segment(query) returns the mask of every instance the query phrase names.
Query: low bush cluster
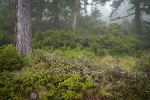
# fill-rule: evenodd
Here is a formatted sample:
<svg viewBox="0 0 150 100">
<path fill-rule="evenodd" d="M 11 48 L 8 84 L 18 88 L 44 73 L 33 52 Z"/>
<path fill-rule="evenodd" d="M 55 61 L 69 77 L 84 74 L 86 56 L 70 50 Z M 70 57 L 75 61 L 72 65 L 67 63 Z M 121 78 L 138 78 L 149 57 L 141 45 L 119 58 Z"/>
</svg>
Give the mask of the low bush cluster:
<svg viewBox="0 0 150 100">
<path fill-rule="evenodd" d="M 8 44 L 13 43 L 13 38 L 14 40 L 13 34 L 10 33 L 2 30 L 1 28 L 0 30 L 0 46 Z"/>
<path fill-rule="evenodd" d="M 137 69 L 144 71 L 142 72 L 150 73 L 150 54 L 147 50 L 145 53 L 144 51 L 140 59 L 139 60 L 137 67 Z"/>
<path fill-rule="evenodd" d="M 66 31 L 52 30 L 48 30 L 48 31 L 41 33 L 35 33 L 33 40 L 33 43 L 35 48 L 39 48 L 47 46 L 49 47 L 50 46 L 54 48 L 59 48 L 66 47 L 73 48 L 71 49 L 75 48 L 76 43 L 76 39 L 74 34 L 70 31 Z"/>
<path fill-rule="evenodd" d="M 0 90 L 1 90 L 0 99 L 3 100 L 9 99 L 20 100 L 21 98 L 26 99 L 30 99 L 30 93 L 35 92 L 33 93 L 37 93 L 40 99 L 45 100 L 53 100 L 62 99 L 66 100 L 75 99 L 83 99 L 83 91 L 90 91 L 90 89 L 92 89 L 93 84 L 91 79 L 89 77 L 85 77 L 82 81 L 80 75 L 74 74 L 70 75 L 62 72 L 61 73 L 55 72 L 56 73 L 52 72 L 55 70 L 43 70 L 35 72 L 26 70 L 22 73 L 13 73 L 14 74 L 6 73 L 6 75 L 3 71 L 2 75 L 3 74 L 0 78 L 1 78 L 0 85 L 1 83 Z M 9 75 L 14 76 L 14 77 L 10 77 Z M 15 74 L 15 76 L 13 75 Z"/>
<path fill-rule="evenodd" d="M 134 36 L 132 36 L 118 24 L 111 24 L 107 26 L 101 25 L 96 25 L 91 28 L 93 29 L 87 28 L 81 29 L 74 32 L 67 30 L 50 30 L 43 32 L 34 34 L 33 41 L 34 50 L 31 55 L 30 53 L 25 57 L 21 56 L 13 45 L 7 45 L 11 43 L 11 36 L 8 38 L 4 31 L 0 31 L 0 85 L 0 100 L 20 100 L 31 99 L 31 94 L 36 93 L 38 97 L 42 100 L 98 100 L 96 99 L 105 100 L 123 100 L 127 99 L 132 100 L 150 100 L 150 79 L 149 75 L 150 69 L 150 52 L 141 52 L 142 48 L 142 44 L 139 39 Z"/>
<path fill-rule="evenodd" d="M 49 100 L 53 99 L 55 100 L 59 99 L 72 100 L 89 100 L 98 98 L 103 99 L 108 99 L 112 100 L 117 99 L 126 99 L 143 100 L 143 98 L 146 100 L 150 99 L 150 84 L 150 80 L 147 73 L 140 71 L 135 71 L 134 68 L 139 62 L 138 58 L 132 58 L 126 57 L 121 59 L 117 57 L 113 57 L 111 56 L 99 58 L 93 55 L 92 57 L 88 54 L 84 55 L 83 51 L 67 50 L 66 51 L 62 50 L 42 50 L 38 49 L 34 51 L 34 55 L 32 59 L 30 54 L 25 58 L 26 62 L 29 67 L 25 67 L 20 71 L 16 72 L 11 72 L 2 71 L 0 79 L 1 79 L 0 84 L 1 96 L 0 100 L 13 99 L 29 99 L 31 93 L 37 93 L 40 99 L 45 100 Z M 137 59 L 137 62 L 133 63 L 131 59 Z M 128 67 L 129 66 L 134 69 L 129 70 L 124 67 Z M 142 60 L 142 56 L 140 59 Z"/>
<path fill-rule="evenodd" d="M 22 56 L 21 56 L 13 45 L 9 45 L 1 47 L 0 52 L 0 71 L 7 70 L 7 71 L 18 70 L 22 68 L 23 66 L 23 60 Z"/>
<path fill-rule="evenodd" d="M 82 50 L 87 50 L 93 52 L 97 55 L 99 56 L 112 55 L 139 55 L 142 45 L 139 39 L 134 36 L 128 35 L 124 32 L 125 33 L 118 33 L 123 31 L 121 31 L 113 29 L 115 30 L 104 34 L 97 33 L 97 34 L 92 33 L 88 33 L 88 34 L 81 31 L 77 32 L 79 33 L 74 33 L 70 31 L 65 31 L 51 30 L 41 33 L 35 33 L 33 40 L 34 47 L 37 48 L 50 47 L 55 49 L 59 49 L 66 48 L 75 49 L 79 48 Z M 114 28 L 110 29 L 111 30 Z M 80 33 L 81 32 L 83 33 Z"/>
</svg>

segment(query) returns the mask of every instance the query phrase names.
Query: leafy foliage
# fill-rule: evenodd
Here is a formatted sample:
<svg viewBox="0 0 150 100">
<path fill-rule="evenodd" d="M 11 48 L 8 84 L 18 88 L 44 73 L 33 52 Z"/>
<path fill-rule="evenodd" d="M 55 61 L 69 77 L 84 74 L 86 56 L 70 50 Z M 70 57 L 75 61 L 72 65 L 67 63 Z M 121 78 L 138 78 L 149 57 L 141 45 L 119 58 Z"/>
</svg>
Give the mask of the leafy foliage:
<svg viewBox="0 0 150 100">
<path fill-rule="evenodd" d="M 0 46 L 7 44 L 13 43 L 13 34 L 11 34 L 0 29 Z"/>
<path fill-rule="evenodd" d="M 63 99 L 67 100 L 72 99 L 81 99 L 82 97 L 82 91 L 85 90 L 89 90 L 87 89 L 94 85 L 90 79 L 91 78 L 85 78 L 85 80 L 80 81 L 80 76 L 78 75 L 70 75 L 63 73 L 57 73 L 57 74 L 49 70 L 43 70 L 36 72 L 28 72 L 27 70 L 22 73 L 16 73 L 15 72 L 16 76 L 11 78 L 13 79 L 8 81 L 9 82 L 13 82 L 13 84 L 9 84 L 5 79 L 3 80 L 1 80 L 5 83 L 1 83 L 5 87 L 1 87 L 1 89 L 3 93 L 1 95 L 5 96 L 0 99 L 3 100 L 6 98 L 16 99 L 15 98 L 17 94 L 20 97 L 29 98 L 29 94 L 33 92 L 37 92 L 40 97 L 40 98 L 47 99 Z M 8 90 L 10 89 L 6 86 L 8 86 L 12 87 L 11 90 Z M 2 77 L 6 77 L 4 74 Z M 11 92 L 11 94 L 6 94 L 10 92 Z M 42 91 L 42 89 L 44 93 L 45 92 L 43 95 Z M 3 91 L 8 91 L 8 92 L 5 92 Z M 5 82 L 3 81 L 5 80 Z"/>
<path fill-rule="evenodd" d="M 12 82 L 13 78 L 13 77 L 11 73 L 6 71 L 2 72 L 0 74 L 0 99 L 2 100 L 6 100 L 13 99 L 13 100 L 17 99 L 21 99 L 19 95 L 18 96 L 14 94 L 16 93 L 14 93 L 15 87 L 13 83 L 12 85 L 13 81 Z"/>
<path fill-rule="evenodd" d="M 138 63 L 139 63 L 137 67 L 137 69 L 141 70 L 141 71 L 149 73 L 150 71 L 150 53 L 149 55 L 148 51 L 144 52 L 143 53 L 143 54 L 140 59 Z"/>
<path fill-rule="evenodd" d="M 18 70 L 22 68 L 23 66 L 23 61 L 22 56 L 21 56 L 13 45 L 9 45 L 7 46 L 3 46 L 5 47 L 1 50 L 0 51 L 0 71 L 6 70 L 10 71 L 14 70 Z"/>
<path fill-rule="evenodd" d="M 49 99 L 63 99 L 67 100 L 74 99 L 78 100 L 80 99 L 84 99 L 88 100 L 97 98 L 106 99 L 128 99 L 126 98 L 133 99 L 150 99 L 149 95 L 150 91 L 149 89 L 150 85 L 148 74 L 143 71 L 139 69 L 138 71 L 134 69 L 137 65 L 141 66 L 141 61 L 139 64 L 139 58 L 143 62 L 142 60 L 144 56 L 140 58 L 130 57 L 129 56 L 120 58 L 111 56 L 107 56 L 99 58 L 84 50 L 83 51 L 71 50 L 55 50 L 51 49 L 47 50 L 42 50 L 38 49 L 33 52 L 35 56 L 28 55 L 28 57 L 26 57 L 26 61 L 29 67 L 25 67 L 20 71 L 9 72 L 5 72 L 5 71 L 1 73 L 1 80 L 0 82 L 1 86 L 0 88 L 2 92 L 1 95 L 1 100 L 10 99 L 18 99 L 20 98 L 29 99 L 30 93 L 34 92 L 38 94 L 40 99 L 46 100 Z"/>
<path fill-rule="evenodd" d="M 94 10 L 91 15 L 84 15 L 80 14 L 76 31 L 70 31 L 69 29 L 71 21 L 72 10 L 78 10 L 82 11 L 84 9 L 77 9 L 83 7 L 82 4 L 84 4 L 86 0 L 82 0 L 77 8 L 73 7 L 72 0 L 32 0 L 32 10 L 33 16 L 32 20 L 33 32 L 35 32 L 33 39 L 33 44 L 34 48 L 32 53 L 30 53 L 25 57 L 21 57 L 13 45 L 7 45 L 13 43 L 13 34 L 14 29 L 15 13 L 15 6 L 13 0 L 5 0 L 10 9 L 0 8 L 1 15 L 0 16 L 0 77 L 0 100 L 13 100 L 30 99 L 30 93 L 36 93 L 41 100 L 98 100 L 96 99 L 105 100 L 123 100 L 127 99 L 132 100 L 150 100 L 150 79 L 149 75 L 150 69 L 150 51 L 143 51 L 143 45 L 141 39 L 144 44 L 145 48 L 149 48 L 149 28 L 147 27 L 143 28 L 143 33 L 142 37 L 138 38 L 131 33 L 132 27 L 129 26 L 133 24 L 128 22 L 127 21 L 125 30 L 121 25 L 112 23 L 108 25 L 100 19 L 101 14 L 95 5 L 101 1 L 99 0 L 94 0 Z M 117 1 L 113 0 L 113 15 L 124 0 Z M 101 0 L 103 2 L 110 1 L 112 0 Z M 144 0 L 143 3 L 144 3 L 149 0 Z M 57 30 L 50 30 L 52 29 L 59 29 Z"/>
<path fill-rule="evenodd" d="M 3 91 L 9 91 L 7 92 L 3 92 L 3 96 L 2 100 L 6 98 L 16 98 L 16 96 L 25 98 L 29 98 L 29 94 L 33 92 L 38 93 L 39 97 L 46 100 L 49 99 L 64 99 L 68 100 L 73 99 L 87 99 L 94 98 L 99 97 L 97 98 L 118 99 L 124 99 L 128 98 L 135 99 L 143 99 L 141 98 L 149 99 L 149 78 L 146 73 L 142 73 L 134 71 L 134 67 L 138 64 L 138 60 L 134 64 L 130 64 L 131 58 L 126 58 L 122 59 L 115 57 L 105 57 L 100 59 L 96 59 L 95 57 L 90 58 L 83 54 L 82 52 L 70 50 L 66 51 L 56 51 L 48 50 L 50 51 L 40 50 L 35 50 L 34 55 L 33 61 L 31 61 L 29 65 L 33 65 L 35 66 L 25 67 L 19 72 L 8 73 L 4 72 L 1 77 L 1 84 L 4 86 L 0 88 Z M 130 70 L 124 69 L 124 67 L 130 65 L 133 69 Z M 6 93 L 11 92 L 10 96 Z M 10 91 L 8 87 L 12 87 Z M 12 82 L 14 84 L 8 84 Z"/>
<path fill-rule="evenodd" d="M 35 47 L 38 48 L 47 47 L 51 47 L 55 49 L 66 48 L 75 49 L 81 46 L 80 48 L 83 50 L 89 50 L 97 55 L 101 56 L 106 55 L 136 55 L 141 49 L 141 45 L 142 45 L 138 39 L 133 36 L 129 35 L 125 35 L 128 33 L 125 31 L 121 31 L 123 30 L 120 26 L 116 25 L 110 25 L 110 27 L 106 28 L 105 32 L 101 27 L 96 33 L 96 29 L 95 32 L 93 35 L 89 33 L 89 34 L 79 31 L 78 33 L 74 33 L 70 31 L 65 31 L 51 30 L 41 33 L 36 33 L 34 36 L 33 42 Z M 109 32 L 111 33 L 106 33 Z M 81 32 L 83 33 L 80 33 Z"/>
<path fill-rule="evenodd" d="M 75 37 L 71 32 L 67 31 L 61 31 L 55 30 L 57 31 L 53 30 L 55 31 L 52 30 L 48 30 L 50 31 L 47 31 L 43 33 L 36 33 L 34 36 L 33 42 L 37 44 L 35 44 L 36 49 L 37 47 L 39 48 L 43 46 L 52 46 L 54 48 L 59 48 L 63 47 L 67 46 L 65 47 L 75 48 Z"/>
</svg>

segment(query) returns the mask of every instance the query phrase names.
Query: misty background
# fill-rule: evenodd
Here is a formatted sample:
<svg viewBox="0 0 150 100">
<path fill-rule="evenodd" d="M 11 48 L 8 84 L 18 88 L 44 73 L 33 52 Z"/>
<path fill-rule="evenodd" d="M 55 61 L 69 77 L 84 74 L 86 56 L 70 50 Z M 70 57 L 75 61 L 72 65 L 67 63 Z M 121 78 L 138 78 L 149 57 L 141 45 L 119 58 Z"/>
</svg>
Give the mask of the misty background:
<svg viewBox="0 0 150 100">
<path fill-rule="evenodd" d="M 131 6 L 132 5 L 128 3 L 128 1 L 127 1 L 125 2 L 124 2 L 114 15 L 111 17 L 110 16 L 111 11 L 112 13 L 113 8 L 111 6 L 112 2 L 106 2 L 103 6 L 102 4 L 98 4 L 96 5 L 98 9 L 98 11 L 99 9 L 101 14 L 102 12 L 102 19 L 101 17 L 102 20 L 107 22 L 108 23 L 117 23 L 121 24 L 123 21 L 124 20 L 129 20 L 130 21 L 134 19 L 134 15 L 131 15 L 131 16 L 120 19 L 113 21 L 110 20 L 117 17 L 122 17 L 127 15 L 130 13 L 127 12 L 128 10 Z M 143 13 L 141 13 L 142 17 L 141 18 L 147 21 L 150 21 L 150 16 Z M 91 5 L 89 5 L 87 6 L 88 12 L 88 14 L 91 14 Z M 92 0 L 88 0 L 89 4 L 91 4 Z M 130 12 L 131 14 L 131 11 Z"/>
</svg>

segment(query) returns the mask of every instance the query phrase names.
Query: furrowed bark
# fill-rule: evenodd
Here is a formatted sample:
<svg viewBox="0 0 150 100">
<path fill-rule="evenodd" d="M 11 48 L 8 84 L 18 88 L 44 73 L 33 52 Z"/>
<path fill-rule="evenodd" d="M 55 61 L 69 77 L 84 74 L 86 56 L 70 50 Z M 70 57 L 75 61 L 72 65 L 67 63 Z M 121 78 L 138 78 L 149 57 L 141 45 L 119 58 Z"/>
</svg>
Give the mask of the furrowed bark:
<svg viewBox="0 0 150 100">
<path fill-rule="evenodd" d="M 16 24 L 15 39 L 15 43 L 16 47 L 20 53 L 21 55 L 26 56 L 28 52 L 32 50 L 31 37 L 32 39 L 31 24 L 31 0 L 16 0 L 16 11 L 17 9 L 16 16 Z"/>
<path fill-rule="evenodd" d="M 75 32 L 77 25 L 77 21 L 78 9 L 78 5 L 79 1 L 78 0 L 74 0 L 73 4 L 74 8 L 73 6 L 73 13 L 72 11 L 73 15 L 72 26 L 72 28 Z"/>
</svg>

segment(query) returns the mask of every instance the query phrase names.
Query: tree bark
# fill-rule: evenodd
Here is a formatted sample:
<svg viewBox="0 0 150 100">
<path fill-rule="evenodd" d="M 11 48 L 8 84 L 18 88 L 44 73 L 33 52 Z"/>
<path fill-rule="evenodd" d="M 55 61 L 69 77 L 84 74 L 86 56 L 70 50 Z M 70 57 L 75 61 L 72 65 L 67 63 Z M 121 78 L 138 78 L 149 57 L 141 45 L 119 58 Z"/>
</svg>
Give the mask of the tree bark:
<svg viewBox="0 0 150 100">
<path fill-rule="evenodd" d="M 78 0 L 74 0 L 73 5 L 73 11 L 72 9 L 73 17 L 72 24 L 72 28 L 75 32 L 77 25 L 77 21 L 78 9 L 78 5 L 79 1 Z"/>
<path fill-rule="evenodd" d="M 93 13 L 94 9 L 94 1 L 92 0 L 91 3 L 91 15 Z"/>
<path fill-rule="evenodd" d="M 31 27 L 31 0 L 16 0 L 16 11 L 17 9 L 16 16 L 16 24 L 15 39 L 15 43 L 16 47 L 20 53 L 21 55 L 26 56 L 28 52 L 32 50 L 32 44 L 31 40 L 32 36 Z"/>
<path fill-rule="evenodd" d="M 87 14 L 87 0 L 84 0 L 84 11 L 86 17 Z"/>
</svg>

